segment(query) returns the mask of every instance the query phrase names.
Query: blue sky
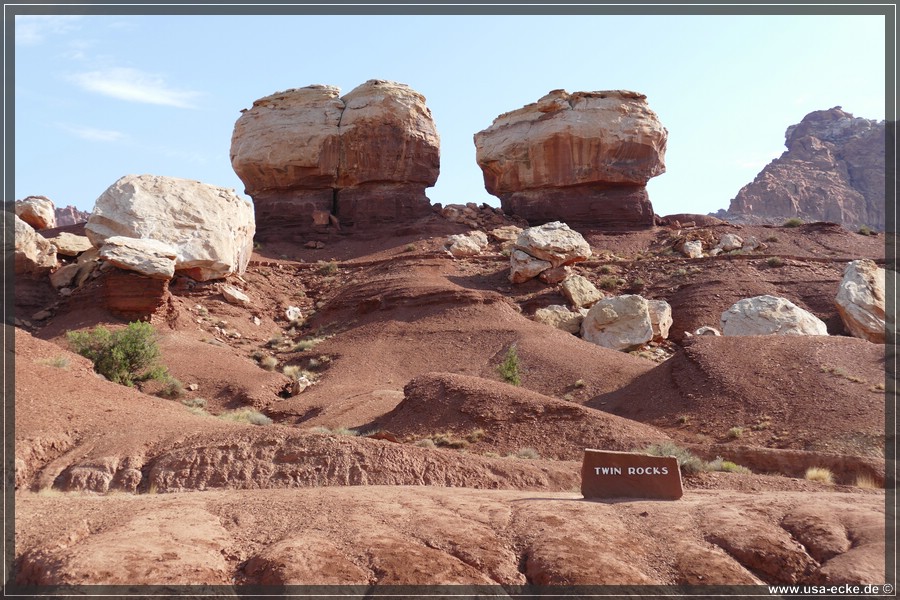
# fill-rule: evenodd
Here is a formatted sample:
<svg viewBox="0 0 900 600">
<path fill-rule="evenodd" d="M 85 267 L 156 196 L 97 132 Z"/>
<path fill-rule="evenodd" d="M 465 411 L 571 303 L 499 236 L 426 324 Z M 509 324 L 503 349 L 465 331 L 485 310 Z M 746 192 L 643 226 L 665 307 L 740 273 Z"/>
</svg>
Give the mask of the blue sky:
<svg viewBox="0 0 900 600">
<path fill-rule="evenodd" d="M 198 180 L 243 191 L 243 186 L 231 168 L 228 149 L 235 120 L 256 99 L 280 90 L 317 83 L 338 85 L 344 93 L 371 78 L 405 82 L 425 96 L 441 138 L 441 175 L 427 196 L 440 203 L 500 203 L 486 192 L 475 158 L 473 134 L 489 126 L 497 115 L 537 100 L 553 88 L 580 91 L 626 89 L 642 92 L 669 132 L 666 173 L 650 181 L 648 188 L 656 214 L 712 212 L 724 207 L 770 161 L 784 152 L 784 130 L 812 111 L 839 105 L 856 116 L 879 120 L 885 117 L 884 16 L 507 16 L 18 16 L 15 29 L 15 196 L 47 195 L 59 206 L 70 204 L 89 211 L 97 197 L 121 175 L 148 173 Z"/>
</svg>

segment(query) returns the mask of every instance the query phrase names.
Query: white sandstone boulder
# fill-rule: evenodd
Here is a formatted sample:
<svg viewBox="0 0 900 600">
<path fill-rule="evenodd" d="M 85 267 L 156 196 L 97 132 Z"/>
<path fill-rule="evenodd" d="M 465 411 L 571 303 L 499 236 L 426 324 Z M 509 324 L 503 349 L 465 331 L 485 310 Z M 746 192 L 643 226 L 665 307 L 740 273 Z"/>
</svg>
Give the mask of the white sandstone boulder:
<svg viewBox="0 0 900 600">
<path fill-rule="evenodd" d="M 854 260 L 847 265 L 834 302 L 846 327 L 853 336 L 875 343 L 885 343 L 885 269 L 878 267 L 872 260 Z"/>
<path fill-rule="evenodd" d="M 764 295 L 740 300 L 721 315 L 721 329 L 724 336 L 775 335 L 828 335 L 825 323 L 809 312 L 797 306 L 787 299 L 768 295 Z"/>
<path fill-rule="evenodd" d="M 627 350 L 640 346 L 653 339 L 653 329 L 647 300 L 639 295 L 623 295 L 602 299 L 592 306 L 582 324 L 582 338 L 587 341 L 604 347 L 619 350 Z"/>
</svg>

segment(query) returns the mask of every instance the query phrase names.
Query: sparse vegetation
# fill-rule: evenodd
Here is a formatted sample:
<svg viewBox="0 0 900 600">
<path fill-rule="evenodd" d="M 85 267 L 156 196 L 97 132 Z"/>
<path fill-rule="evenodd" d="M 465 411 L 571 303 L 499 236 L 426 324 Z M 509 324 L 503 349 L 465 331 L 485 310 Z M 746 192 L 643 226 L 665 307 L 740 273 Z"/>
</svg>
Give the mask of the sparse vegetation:
<svg viewBox="0 0 900 600">
<path fill-rule="evenodd" d="M 520 368 L 516 345 L 512 344 L 508 350 L 503 362 L 497 367 L 500 374 L 506 382 L 516 386 L 521 385 L 521 380 L 519 370 Z"/>
<path fill-rule="evenodd" d="M 435 443 L 432 439 L 428 438 L 424 438 L 416 441 L 415 444 L 417 446 L 426 448 L 433 449 L 437 447 Z"/>
<path fill-rule="evenodd" d="M 259 362 L 260 366 L 264 369 L 268 371 L 274 371 L 278 364 L 278 360 L 272 356 L 264 356 Z"/>
<path fill-rule="evenodd" d="M 727 437 L 731 439 L 736 439 L 742 437 L 744 430 L 742 427 L 731 427 L 727 433 Z"/>
<path fill-rule="evenodd" d="M 690 421 L 690 416 L 688 415 L 682 415 L 678 417 L 677 422 L 678 424 L 685 425 L 689 423 Z"/>
<path fill-rule="evenodd" d="M 630 285 L 630 289 L 634 291 L 642 291 L 646 287 L 646 283 L 642 278 L 637 278 L 632 281 Z"/>
<path fill-rule="evenodd" d="M 615 267 L 608 265 L 603 265 L 599 267 L 598 272 L 605 275 L 613 274 L 617 272 Z"/>
<path fill-rule="evenodd" d="M 730 461 L 725 460 L 720 457 L 716 457 L 714 460 L 707 463 L 707 470 L 712 471 L 724 472 L 742 474 L 752 474 L 751 470 L 747 468 Z"/>
<path fill-rule="evenodd" d="M 514 453 L 507 456 L 513 458 L 523 459 L 530 460 L 536 460 L 541 458 L 539 453 L 533 448 L 527 447 L 521 449 Z"/>
<path fill-rule="evenodd" d="M 180 398 L 185 395 L 186 392 L 182 382 L 176 378 L 169 376 L 167 376 L 164 381 L 164 387 L 156 394 L 161 397 L 173 399 Z"/>
<path fill-rule="evenodd" d="M 332 429 L 331 433 L 338 435 L 355 437 L 359 435 L 359 430 L 349 428 L 345 426 L 339 426 L 339 427 Z"/>
<path fill-rule="evenodd" d="M 230 411 L 219 414 L 218 417 L 222 419 L 242 423 L 246 423 L 261 426 L 272 424 L 272 419 L 256 410 L 247 408 Z"/>
<path fill-rule="evenodd" d="M 207 405 L 207 399 L 200 397 L 195 398 L 190 398 L 182 399 L 181 403 L 189 408 L 197 408 L 204 409 Z"/>
<path fill-rule="evenodd" d="M 317 337 L 313 337 L 311 338 L 307 338 L 300 340 L 294 345 L 293 350 L 295 352 L 304 351 L 309 350 L 313 348 L 317 345 L 325 341 L 325 338 Z"/>
<path fill-rule="evenodd" d="M 831 367 L 824 365 L 820 368 L 823 373 L 829 373 L 845 379 L 852 382 L 859 383 L 867 383 L 864 379 L 850 374 L 842 368 L 838 367 Z M 875 384 L 877 385 L 881 385 L 883 390 L 883 384 Z"/>
<path fill-rule="evenodd" d="M 574 386 L 575 388 L 579 389 L 583 388 L 587 385 L 586 383 L 583 379 L 579 379 L 575 381 Z"/>
<path fill-rule="evenodd" d="M 64 356 L 56 356 L 58 357 L 42 359 L 38 361 L 41 364 L 58 368 L 63 369 L 68 369 L 69 363 L 69 359 Z"/>
<path fill-rule="evenodd" d="M 597 286 L 600 289 L 608 291 L 615 290 L 618 286 L 619 279 L 613 276 L 607 276 L 599 279 Z"/>
<path fill-rule="evenodd" d="M 783 227 L 791 228 L 795 228 L 800 226 L 804 223 L 800 218 L 795 217 L 787 219 L 783 224 Z"/>
<path fill-rule="evenodd" d="M 770 243 L 774 243 L 779 241 L 779 240 L 778 236 L 774 235 L 772 235 L 767 237 L 764 241 Z"/>
<path fill-rule="evenodd" d="M 151 379 L 162 379 L 166 373 L 165 367 L 154 364 L 160 353 L 156 341 L 156 333 L 152 325 L 146 322 L 137 321 L 128 324 L 126 328 L 111 332 L 101 325 L 89 332 L 68 332 L 67 339 L 77 353 L 91 360 L 96 371 L 111 381 L 129 386 Z"/>
<path fill-rule="evenodd" d="M 870 389 L 870 391 L 877 392 L 881 392 L 885 390 L 885 384 L 883 383 L 878 383 L 873 385 Z"/>
<path fill-rule="evenodd" d="M 783 266 L 785 264 L 783 259 L 777 256 L 769 257 L 766 262 L 769 267 L 775 268 Z"/>
<path fill-rule="evenodd" d="M 864 225 L 859 228 L 858 233 L 865 236 L 870 236 L 875 235 L 875 232 L 869 227 L 865 225 Z"/>
<path fill-rule="evenodd" d="M 319 261 L 318 273 L 322 275 L 334 275 L 339 271 L 339 267 L 335 261 Z"/>
<path fill-rule="evenodd" d="M 718 471 L 745 474 L 752 473 L 749 469 L 718 457 L 712 461 L 707 462 L 685 449 L 672 442 L 663 442 L 657 444 L 653 444 L 641 449 L 633 450 L 636 452 L 640 452 L 654 456 L 671 456 L 675 457 L 683 474 L 688 475 L 711 471 Z"/>
<path fill-rule="evenodd" d="M 460 449 L 467 448 L 470 443 L 468 440 L 456 437 L 453 433 L 437 433 L 429 436 L 429 439 L 433 442 L 435 446 L 454 449 Z"/>
<path fill-rule="evenodd" d="M 410 243 L 405 246 L 404 251 L 407 252 L 412 252 L 416 250 L 416 248 L 415 244 L 411 243 Z"/>
<path fill-rule="evenodd" d="M 821 467 L 811 467 L 806 470 L 804 477 L 806 480 L 819 482 L 829 484 L 834 484 L 834 478 L 833 474 L 829 469 Z"/>
<path fill-rule="evenodd" d="M 880 489 L 880 487 L 872 476 L 868 474 L 860 474 L 856 477 L 854 485 L 859 488 L 866 489 Z"/>
</svg>

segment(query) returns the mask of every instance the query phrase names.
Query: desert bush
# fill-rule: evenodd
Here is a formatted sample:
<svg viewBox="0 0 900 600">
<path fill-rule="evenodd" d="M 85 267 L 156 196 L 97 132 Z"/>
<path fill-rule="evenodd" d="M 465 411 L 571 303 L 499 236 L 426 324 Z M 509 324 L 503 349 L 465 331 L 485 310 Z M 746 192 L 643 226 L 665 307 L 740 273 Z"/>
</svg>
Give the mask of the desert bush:
<svg viewBox="0 0 900 600">
<path fill-rule="evenodd" d="M 111 332 L 101 325 L 89 332 L 68 332 L 67 338 L 75 352 L 91 360 L 96 371 L 111 381 L 132 387 L 137 382 L 163 378 L 167 372 L 165 368 L 154 363 L 160 355 L 156 340 L 156 332 L 150 323 L 138 321 L 127 324 L 126 328 Z"/>
<path fill-rule="evenodd" d="M 874 235 L 875 233 L 871 228 L 865 225 L 864 225 L 859 228 L 858 233 L 862 235 L 869 236 Z"/>
<path fill-rule="evenodd" d="M 574 382 L 574 387 L 580 389 L 580 388 L 584 388 L 586 386 L 586 382 L 582 379 L 579 379 Z"/>
<path fill-rule="evenodd" d="M 598 272 L 605 275 L 608 275 L 616 273 L 616 268 L 612 266 L 608 265 L 603 265 L 599 267 Z"/>
<path fill-rule="evenodd" d="M 540 454 L 533 448 L 527 447 L 519 450 L 515 453 L 508 456 L 510 457 L 517 458 L 521 459 L 532 460 L 540 459 Z"/>
<path fill-rule="evenodd" d="M 186 393 L 182 382 L 176 378 L 168 376 L 164 380 L 164 387 L 155 394 L 161 397 L 173 399 L 180 398 Z"/>
<path fill-rule="evenodd" d="M 485 431 L 481 428 L 477 428 L 466 434 L 465 438 L 468 442 L 472 443 L 476 443 L 482 439 L 485 435 Z"/>
<path fill-rule="evenodd" d="M 262 426 L 272 424 L 272 419 L 256 410 L 247 408 L 249 409 L 240 409 L 221 413 L 218 417 L 226 420 Z"/>
<path fill-rule="evenodd" d="M 646 282 L 640 278 L 635 278 L 630 285 L 630 289 L 634 291 L 639 291 L 643 290 L 646 286 Z"/>
<path fill-rule="evenodd" d="M 462 449 L 468 447 L 470 442 L 468 440 L 455 437 L 452 433 L 436 433 L 438 434 L 433 434 L 428 438 L 438 447 L 442 447 L 454 449 Z"/>
<path fill-rule="evenodd" d="M 868 474 L 860 474 L 856 477 L 854 485 L 859 488 L 868 489 L 879 489 L 880 487 L 872 476 Z"/>
<path fill-rule="evenodd" d="M 415 244 L 411 243 L 409 243 L 404 247 L 404 251 L 407 252 L 412 252 L 416 250 L 416 248 Z"/>
<path fill-rule="evenodd" d="M 603 290 L 610 291 L 615 290 L 618 286 L 620 281 L 624 281 L 613 276 L 601 277 L 597 283 L 597 287 Z"/>
<path fill-rule="evenodd" d="M 769 267 L 775 268 L 780 267 L 784 265 L 784 260 L 776 255 L 772 257 L 768 258 L 766 262 Z"/>
<path fill-rule="evenodd" d="M 190 398 L 182 399 L 181 402 L 184 405 L 190 408 L 199 408 L 204 409 L 207 405 L 207 399 L 200 397 L 195 398 Z"/>
<path fill-rule="evenodd" d="M 318 270 L 319 274 L 326 275 L 332 275 L 338 272 L 339 268 L 335 261 L 323 262 L 325 261 L 319 261 L 319 266 Z"/>
<path fill-rule="evenodd" d="M 682 424 L 683 425 L 689 423 L 690 419 L 690 415 L 682 415 L 678 417 L 677 422 L 678 424 Z"/>
<path fill-rule="evenodd" d="M 284 367 L 282 371 L 284 375 L 292 379 L 298 379 L 302 371 L 301 367 L 298 365 L 289 365 Z"/>
<path fill-rule="evenodd" d="M 725 460 L 721 457 L 717 457 L 713 461 L 709 461 L 706 466 L 706 470 L 713 471 L 733 473 L 744 474 L 752 474 L 751 470 L 747 468 L 730 461 Z"/>
<path fill-rule="evenodd" d="M 417 441 L 415 443 L 416 446 L 432 449 L 437 447 L 435 443 L 432 439 L 428 438 L 424 438 Z"/>
<path fill-rule="evenodd" d="M 339 427 L 332 429 L 332 433 L 337 435 L 341 435 L 355 437 L 359 435 L 359 433 L 357 430 L 348 428 L 345 426 L 339 426 Z"/>
<path fill-rule="evenodd" d="M 58 357 L 42 359 L 38 361 L 41 364 L 58 368 L 63 369 L 67 369 L 69 365 L 69 359 L 64 356 L 56 356 Z"/>
<path fill-rule="evenodd" d="M 503 362 L 498 367 L 498 371 L 505 381 L 513 385 L 517 386 L 521 384 L 519 369 L 519 360 L 515 343 L 508 350 Z"/>
<path fill-rule="evenodd" d="M 728 430 L 727 435 L 728 438 L 735 439 L 740 438 L 743 434 L 745 430 L 741 427 L 733 427 Z"/>
<path fill-rule="evenodd" d="M 800 218 L 794 217 L 788 219 L 783 223 L 783 227 L 793 228 L 801 226 L 803 222 Z"/>
<path fill-rule="evenodd" d="M 772 235 L 767 237 L 764 241 L 767 242 L 771 243 L 778 242 L 779 239 L 776 235 Z"/>
<path fill-rule="evenodd" d="M 268 371 L 274 371 L 278 364 L 278 360 L 271 356 L 264 356 L 259 362 L 260 366 L 264 369 Z"/>
<path fill-rule="evenodd" d="M 830 484 L 834 483 L 833 473 L 829 469 L 821 467 L 811 467 L 806 470 L 804 477 L 807 480 Z"/>
<path fill-rule="evenodd" d="M 678 446 L 672 442 L 663 442 L 656 444 L 652 444 L 642 449 L 635 450 L 641 452 L 654 456 L 675 456 L 682 473 L 686 475 L 699 473 L 708 470 L 708 464 L 704 461 L 687 450 Z"/>
<path fill-rule="evenodd" d="M 300 340 L 294 345 L 293 350 L 295 352 L 301 351 L 305 351 L 313 348 L 317 345 L 324 341 L 324 338 L 313 337 L 315 338 L 308 338 Z"/>
</svg>

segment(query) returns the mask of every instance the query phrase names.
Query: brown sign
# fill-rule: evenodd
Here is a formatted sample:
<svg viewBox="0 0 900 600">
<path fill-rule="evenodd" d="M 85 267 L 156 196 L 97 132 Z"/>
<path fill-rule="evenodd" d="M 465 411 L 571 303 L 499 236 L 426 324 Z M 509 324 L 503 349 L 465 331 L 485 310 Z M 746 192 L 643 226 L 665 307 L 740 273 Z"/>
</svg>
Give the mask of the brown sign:
<svg viewBox="0 0 900 600">
<path fill-rule="evenodd" d="M 586 449 L 583 459 L 581 493 L 586 498 L 622 498 L 679 499 L 683 494 L 681 475 L 676 457 L 660 457 L 634 453 L 606 451 Z"/>
</svg>

